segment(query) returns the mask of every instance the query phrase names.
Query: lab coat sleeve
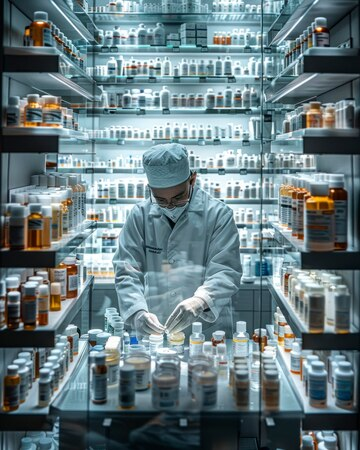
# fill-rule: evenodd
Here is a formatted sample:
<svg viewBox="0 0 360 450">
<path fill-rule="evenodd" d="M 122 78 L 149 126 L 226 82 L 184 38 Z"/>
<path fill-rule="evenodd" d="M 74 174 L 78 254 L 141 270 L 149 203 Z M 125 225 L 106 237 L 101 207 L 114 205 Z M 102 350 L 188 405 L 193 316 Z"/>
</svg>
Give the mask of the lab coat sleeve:
<svg viewBox="0 0 360 450">
<path fill-rule="evenodd" d="M 204 283 L 195 291 L 194 296 L 199 297 L 205 301 L 210 309 L 210 311 L 205 311 L 199 316 L 204 320 L 208 322 L 215 322 L 220 316 L 222 307 L 228 304 L 232 296 L 239 290 L 240 284 L 240 275 L 241 269 L 240 265 L 239 238 L 238 232 L 233 217 L 232 211 L 228 210 L 225 215 L 218 219 L 211 237 L 210 238 L 209 250 L 206 262 Z"/>
<path fill-rule="evenodd" d="M 114 256 L 113 262 L 115 275 L 115 286 L 117 293 L 119 303 L 120 313 L 125 322 L 140 310 L 148 311 L 148 307 L 144 295 L 144 290 L 145 256 L 143 216 L 139 207 L 135 206 L 131 212 L 119 237 L 118 248 Z"/>
</svg>

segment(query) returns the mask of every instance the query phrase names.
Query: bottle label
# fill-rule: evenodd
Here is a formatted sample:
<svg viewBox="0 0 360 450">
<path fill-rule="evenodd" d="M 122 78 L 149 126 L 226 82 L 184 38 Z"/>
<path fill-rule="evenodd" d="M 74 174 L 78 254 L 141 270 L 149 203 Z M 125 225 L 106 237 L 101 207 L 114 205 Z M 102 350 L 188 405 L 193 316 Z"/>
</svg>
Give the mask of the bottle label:
<svg viewBox="0 0 360 450">
<path fill-rule="evenodd" d="M 136 369 L 135 372 L 135 377 L 136 389 L 140 390 L 148 388 L 150 380 L 150 369 Z"/>
<path fill-rule="evenodd" d="M 39 359 L 39 367 L 42 368 L 46 361 L 46 355 L 45 350 L 44 348 L 40 348 L 38 349 Z"/>
<path fill-rule="evenodd" d="M 68 291 L 77 291 L 78 287 L 78 275 L 69 275 L 68 278 Z"/>
<path fill-rule="evenodd" d="M 317 379 L 309 378 L 309 398 L 312 400 L 320 401 L 324 401 L 326 403 L 327 394 L 326 385 L 326 379 Z"/>
<path fill-rule="evenodd" d="M 278 328 L 278 337 L 280 338 L 284 338 L 284 325 L 280 325 L 279 323 Z"/>
<path fill-rule="evenodd" d="M 39 382 L 39 403 L 46 405 L 50 402 L 51 393 L 51 389 L 50 381 L 48 382 L 43 382 L 45 383 Z"/>
<path fill-rule="evenodd" d="M 307 116 L 308 118 L 307 128 L 322 128 L 322 115 L 320 114 L 316 114 L 316 113 L 314 114 L 310 114 Z"/>
<path fill-rule="evenodd" d="M 304 220 L 303 216 L 304 210 L 304 201 L 302 200 L 298 200 L 297 203 L 297 222 L 296 224 L 297 232 L 303 234 L 304 230 Z"/>
<path fill-rule="evenodd" d="M 28 393 L 29 381 L 29 372 L 25 372 L 27 373 L 22 373 L 20 376 L 20 384 L 19 391 L 20 401 L 22 401 L 26 399 L 27 391 Z"/>
<path fill-rule="evenodd" d="M 315 310 L 310 307 L 309 314 L 309 329 L 314 330 L 323 330 L 324 328 L 324 311 L 322 310 Z"/>
<path fill-rule="evenodd" d="M 291 371 L 294 372 L 299 373 L 300 371 L 300 356 L 295 356 L 291 355 Z"/>
<path fill-rule="evenodd" d="M 66 278 L 67 273 L 66 269 L 52 269 L 51 273 L 52 275 L 52 281 L 55 282 L 59 282 L 61 285 L 61 297 L 66 298 L 67 281 Z"/>
<path fill-rule="evenodd" d="M 38 310 L 39 314 L 43 314 L 48 313 L 49 309 L 49 298 L 47 297 L 38 297 Z"/>
<path fill-rule="evenodd" d="M 129 380 L 121 378 L 120 377 L 119 394 L 119 400 L 120 406 L 127 407 L 133 406 L 135 402 L 135 384 L 134 379 L 129 379 Z"/>
<path fill-rule="evenodd" d="M 43 230 L 43 219 L 29 219 L 28 222 L 28 227 L 29 231 L 39 231 Z"/>
<path fill-rule="evenodd" d="M 43 108 L 42 115 L 42 122 L 48 124 L 56 124 L 61 125 L 62 123 L 62 115 L 61 110 L 48 108 Z"/>
<path fill-rule="evenodd" d="M 65 212 L 63 212 L 63 232 L 66 233 L 69 231 L 69 211 Z"/>
<path fill-rule="evenodd" d="M 350 330 L 350 312 L 349 310 L 347 311 L 335 311 L 335 325 L 336 329 L 345 330 Z"/>
<path fill-rule="evenodd" d="M 7 309 L 7 315 L 9 319 L 15 319 L 20 318 L 20 302 L 17 304 L 9 304 L 8 302 Z"/>
<path fill-rule="evenodd" d="M 176 407 L 178 403 L 179 393 L 178 386 L 168 387 L 159 387 L 155 382 L 152 387 L 153 391 L 153 400 L 156 407 L 161 408 L 169 408 Z"/>
<path fill-rule="evenodd" d="M 217 387 L 216 383 L 213 385 L 201 385 L 200 388 L 200 393 L 203 407 L 211 406 L 215 405 L 217 401 Z"/>
<path fill-rule="evenodd" d="M 35 300 L 27 300 L 22 302 L 22 319 L 25 325 L 26 324 L 32 324 L 36 322 L 37 309 L 37 305 L 36 298 L 33 299 Z"/>
<path fill-rule="evenodd" d="M 335 378 L 335 395 L 337 404 L 341 403 L 347 406 L 351 406 L 353 402 L 354 391 L 354 387 L 353 380 L 342 380 Z"/>
<path fill-rule="evenodd" d="M 235 339 L 234 337 L 233 342 L 233 355 L 236 356 L 247 356 L 248 354 L 248 348 L 249 342 L 247 338 L 239 339 Z"/>
<path fill-rule="evenodd" d="M 4 390 L 4 402 L 5 400 L 9 407 L 15 407 L 19 405 L 20 391 L 20 386 L 19 384 L 15 385 L 6 385 L 5 383 Z"/>
<path fill-rule="evenodd" d="M 328 32 L 315 32 L 313 35 L 313 46 L 316 47 L 329 47 L 330 43 L 330 39 L 329 34 Z"/>
<path fill-rule="evenodd" d="M 44 28 L 43 31 L 43 46 L 53 46 L 53 41 L 52 37 L 51 30 L 50 28 Z"/>
<path fill-rule="evenodd" d="M 92 383 L 93 391 L 93 400 L 98 401 L 103 401 L 107 399 L 107 374 L 105 373 L 100 374 L 96 373 L 93 373 Z"/>
<path fill-rule="evenodd" d="M 334 242 L 334 210 L 306 210 L 305 217 L 305 243 L 308 247 L 312 242 L 313 244 L 320 243 L 328 243 L 330 244 Z"/>
<path fill-rule="evenodd" d="M 202 352 L 202 345 L 204 341 L 194 341 L 190 339 L 190 354 L 191 356 L 201 354 Z"/>
<path fill-rule="evenodd" d="M 285 350 L 290 351 L 291 351 L 293 342 L 294 342 L 294 338 L 292 337 L 285 337 L 284 342 L 284 346 Z"/>
<path fill-rule="evenodd" d="M 14 112 L 13 113 L 7 112 L 6 116 L 6 120 L 7 126 L 19 126 L 20 121 L 20 117 L 18 113 Z"/>
<path fill-rule="evenodd" d="M 16 247 L 23 246 L 25 243 L 25 239 L 26 239 L 24 222 L 23 221 L 19 224 L 14 224 L 12 220 L 11 226 L 9 228 L 9 239 L 10 247 Z"/>
<path fill-rule="evenodd" d="M 347 201 L 334 200 L 335 210 L 335 243 L 343 243 L 347 242 L 347 216 L 348 218 L 347 209 Z"/>
<path fill-rule="evenodd" d="M 25 117 L 26 122 L 30 122 L 39 123 L 39 125 L 42 121 L 42 109 L 40 108 L 28 108 L 27 106 L 26 111 L 26 119 Z"/>
<path fill-rule="evenodd" d="M 119 380 L 119 364 L 116 364 L 112 365 L 108 365 L 108 384 L 117 384 Z"/>
</svg>

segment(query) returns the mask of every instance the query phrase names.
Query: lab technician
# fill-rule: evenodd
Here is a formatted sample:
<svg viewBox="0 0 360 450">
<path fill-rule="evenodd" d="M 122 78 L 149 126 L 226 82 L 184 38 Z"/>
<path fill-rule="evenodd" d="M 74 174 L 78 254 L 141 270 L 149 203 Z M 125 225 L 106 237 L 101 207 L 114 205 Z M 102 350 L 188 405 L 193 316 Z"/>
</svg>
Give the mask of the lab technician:
<svg viewBox="0 0 360 450">
<path fill-rule="evenodd" d="M 114 256 L 115 282 L 121 314 L 127 324 L 136 329 L 138 336 L 167 332 L 172 333 L 184 330 L 189 335 L 193 321 L 202 321 L 205 335 L 208 339 L 212 332 L 221 329 L 230 333 L 232 325 L 231 297 L 238 292 L 240 281 L 240 263 L 238 231 L 234 222 L 232 210 L 222 202 L 212 197 L 196 184 L 196 173 L 190 172 L 187 149 L 179 144 L 156 145 L 143 154 L 143 164 L 150 191 L 150 198 L 137 204 L 132 210 L 119 237 L 118 249 Z"/>
</svg>

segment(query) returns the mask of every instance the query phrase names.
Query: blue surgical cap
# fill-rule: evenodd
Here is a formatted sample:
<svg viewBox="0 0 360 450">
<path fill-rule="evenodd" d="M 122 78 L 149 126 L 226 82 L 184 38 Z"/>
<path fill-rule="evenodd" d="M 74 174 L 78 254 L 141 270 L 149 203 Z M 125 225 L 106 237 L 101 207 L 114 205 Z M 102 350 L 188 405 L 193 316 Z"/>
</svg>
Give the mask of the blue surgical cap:
<svg viewBox="0 0 360 450">
<path fill-rule="evenodd" d="M 179 185 L 187 180 L 190 175 L 190 170 L 187 150 L 185 146 L 178 144 L 163 144 L 152 147 L 143 154 L 143 166 L 148 179 L 149 186 L 153 188 L 167 188 Z"/>
</svg>

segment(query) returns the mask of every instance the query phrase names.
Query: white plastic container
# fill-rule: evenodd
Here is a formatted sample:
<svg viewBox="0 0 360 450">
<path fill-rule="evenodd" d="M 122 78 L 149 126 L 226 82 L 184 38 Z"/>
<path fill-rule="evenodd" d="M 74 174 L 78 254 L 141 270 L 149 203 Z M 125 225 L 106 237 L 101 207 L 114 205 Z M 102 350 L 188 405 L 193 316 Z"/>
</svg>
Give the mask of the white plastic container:
<svg viewBox="0 0 360 450">
<path fill-rule="evenodd" d="M 294 342 L 290 354 L 290 371 L 295 374 L 300 374 L 301 368 L 301 350 L 300 345 L 298 342 Z"/>
<path fill-rule="evenodd" d="M 346 361 L 340 361 L 334 375 L 334 380 L 335 402 L 338 407 L 345 409 L 352 409 L 354 402 L 354 372 L 352 369 L 351 363 Z"/>
<path fill-rule="evenodd" d="M 160 103 L 161 109 L 169 109 L 170 107 L 170 92 L 167 87 L 168 86 L 163 86 L 162 90 L 160 92 Z"/>
<path fill-rule="evenodd" d="M 242 356 L 247 357 L 249 353 L 249 335 L 246 331 L 246 322 L 244 321 L 239 321 L 237 322 L 236 323 L 236 331 L 233 335 L 233 357 L 236 356 Z"/>
<path fill-rule="evenodd" d="M 149 336 L 150 350 L 150 354 L 153 356 L 155 356 L 158 349 L 162 347 L 163 347 L 163 335 L 156 334 L 152 334 L 150 335 Z"/>
<path fill-rule="evenodd" d="M 308 373 L 309 381 L 309 400 L 310 406 L 317 408 L 325 408 L 327 404 L 327 374 L 324 363 L 320 361 L 313 361 L 309 370 L 309 375 Z"/>
</svg>

